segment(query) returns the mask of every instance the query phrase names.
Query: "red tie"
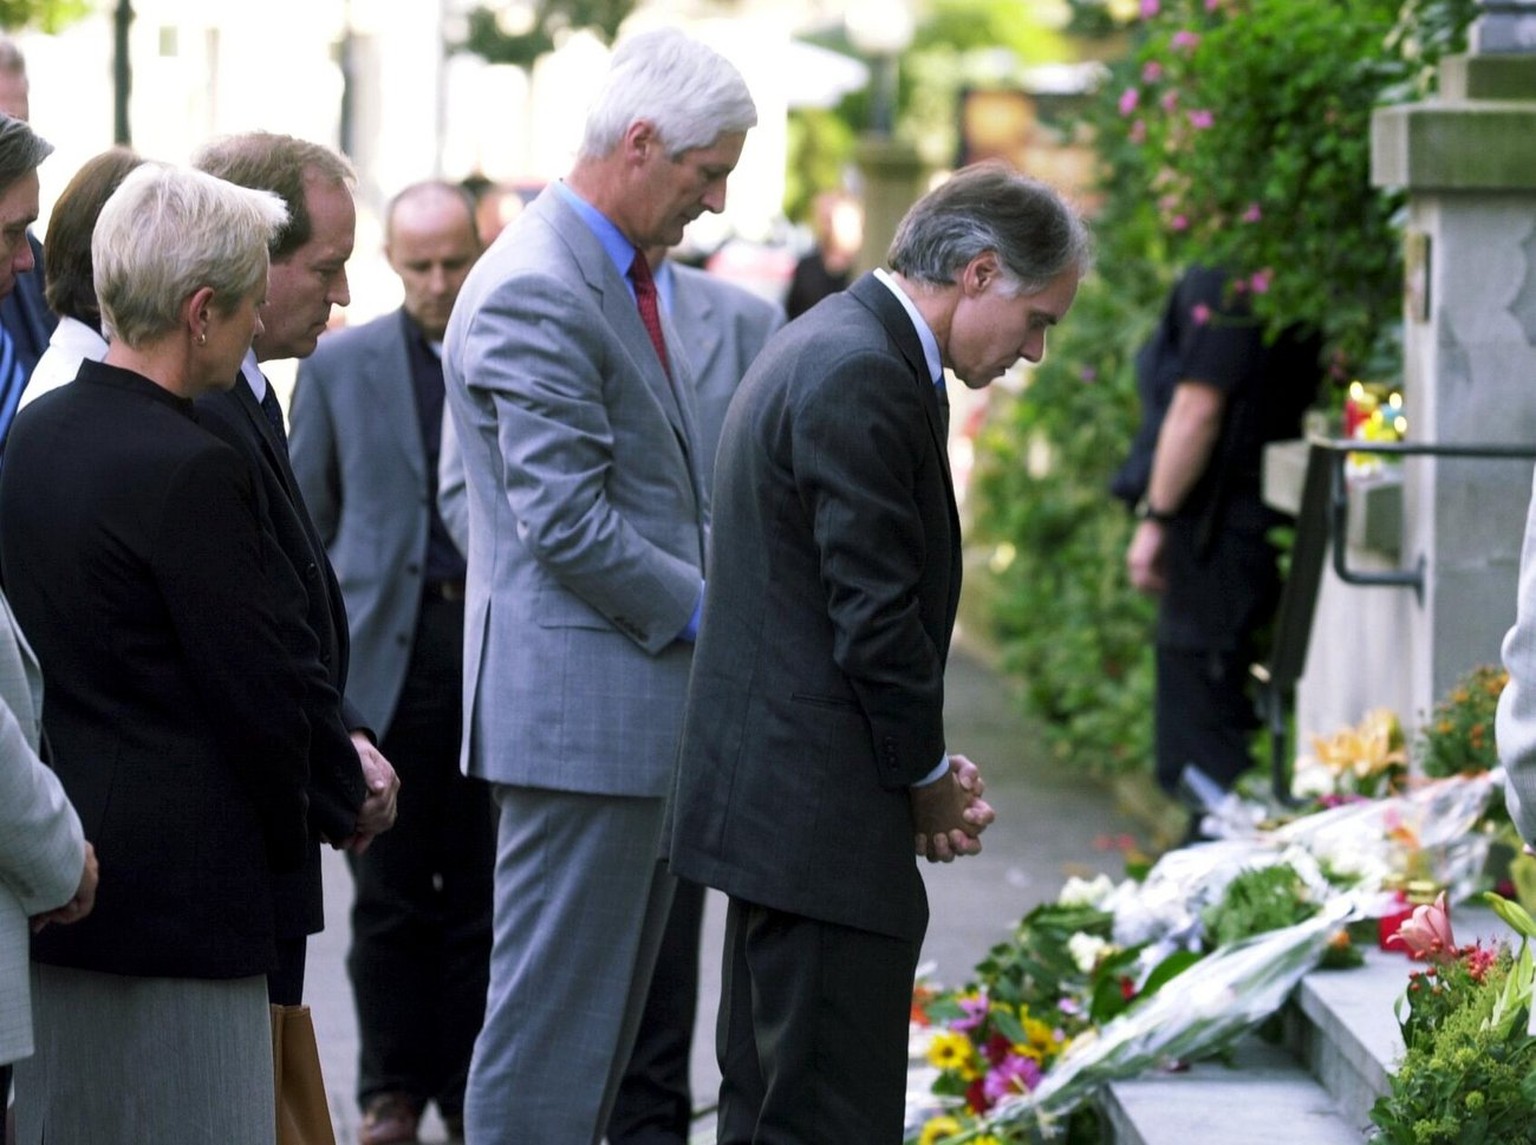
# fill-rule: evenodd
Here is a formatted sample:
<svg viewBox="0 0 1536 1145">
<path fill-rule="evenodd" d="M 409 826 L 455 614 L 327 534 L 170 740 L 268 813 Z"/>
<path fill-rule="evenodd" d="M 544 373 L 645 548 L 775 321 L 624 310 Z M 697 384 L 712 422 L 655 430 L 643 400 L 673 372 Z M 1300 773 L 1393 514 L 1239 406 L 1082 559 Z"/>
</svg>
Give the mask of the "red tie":
<svg viewBox="0 0 1536 1145">
<path fill-rule="evenodd" d="M 629 276 L 633 282 L 638 309 L 653 346 L 664 370 L 670 379 L 670 367 L 661 325 L 657 290 L 651 270 L 642 253 L 637 249 L 629 269 Z"/>
</svg>

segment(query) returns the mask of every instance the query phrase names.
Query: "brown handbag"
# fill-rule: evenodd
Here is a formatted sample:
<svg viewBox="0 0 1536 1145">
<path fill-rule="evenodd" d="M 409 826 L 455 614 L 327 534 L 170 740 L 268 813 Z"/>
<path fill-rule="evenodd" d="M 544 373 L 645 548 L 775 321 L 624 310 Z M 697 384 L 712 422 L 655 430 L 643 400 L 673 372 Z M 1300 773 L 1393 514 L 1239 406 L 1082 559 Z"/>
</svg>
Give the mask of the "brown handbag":
<svg viewBox="0 0 1536 1145">
<path fill-rule="evenodd" d="M 271 1005 L 277 1139 L 278 1145 L 336 1145 L 310 1009 L 304 1005 Z"/>
</svg>

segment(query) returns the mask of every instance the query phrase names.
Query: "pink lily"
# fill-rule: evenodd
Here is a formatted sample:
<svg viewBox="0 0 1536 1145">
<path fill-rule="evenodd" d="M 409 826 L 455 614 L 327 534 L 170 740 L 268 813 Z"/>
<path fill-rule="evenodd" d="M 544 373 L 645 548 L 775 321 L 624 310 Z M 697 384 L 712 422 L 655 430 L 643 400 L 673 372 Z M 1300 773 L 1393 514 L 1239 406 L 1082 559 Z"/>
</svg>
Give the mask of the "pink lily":
<svg viewBox="0 0 1536 1145">
<path fill-rule="evenodd" d="M 1412 958 L 1440 962 L 1454 959 L 1456 950 L 1445 893 L 1443 891 L 1433 904 L 1423 904 L 1416 907 L 1408 920 L 1402 923 L 1397 932 L 1387 942 L 1402 942 Z"/>
</svg>

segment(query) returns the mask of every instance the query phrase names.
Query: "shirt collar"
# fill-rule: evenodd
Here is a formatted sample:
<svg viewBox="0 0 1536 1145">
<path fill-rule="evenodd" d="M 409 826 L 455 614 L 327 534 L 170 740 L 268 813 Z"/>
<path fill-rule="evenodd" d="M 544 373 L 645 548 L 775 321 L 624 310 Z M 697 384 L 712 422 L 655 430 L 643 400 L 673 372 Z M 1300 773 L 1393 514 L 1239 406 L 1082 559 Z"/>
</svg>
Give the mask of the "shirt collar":
<svg viewBox="0 0 1536 1145">
<path fill-rule="evenodd" d="M 628 276 L 630 266 L 637 252 L 637 248 L 609 218 L 578 194 L 563 180 L 557 180 L 553 185 L 556 192 L 576 212 L 603 248 L 633 295 L 634 287 Z"/>
<path fill-rule="evenodd" d="M 907 313 L 913 324 L 923 349 L 925 361 L 932 381 L 937 385 L 943 378 L 942 360 L 936 337 L 919 310 L 908 296 L 883 268 L 876 268 L 873 272 L 875 278 L 889 290 Z"/>
<path fill-rule="evenodd" d="M 267 387 L 267 382 L 259 366 L 254 349 L 248 351 L 241 365 L 241 373 L 259 403 L 264 399 Z"/>
</svg>

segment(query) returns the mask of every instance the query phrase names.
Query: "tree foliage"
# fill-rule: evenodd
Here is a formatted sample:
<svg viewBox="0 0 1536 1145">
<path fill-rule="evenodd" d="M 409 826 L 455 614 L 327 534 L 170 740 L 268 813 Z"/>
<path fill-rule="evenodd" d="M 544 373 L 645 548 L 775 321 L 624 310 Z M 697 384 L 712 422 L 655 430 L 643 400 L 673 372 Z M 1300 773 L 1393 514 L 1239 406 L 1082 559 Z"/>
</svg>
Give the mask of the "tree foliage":
<svg viewBox="0 0 1536 1145">
<path fill-rule="evenodd" d="M 1104 0 L 1071 0 L 1097 36 L 1127 35 L 1131 43 L 1086 115 L 1102 169 L 1094 218 L 1098 263 L 1022 394 L 997 397 L 979 438 L 972 496 L 976 536 L 991 559 L 995 623 L 1006 662 L 1024 680 L 1027 702 L 1056 752 L 1098 771 L 1145 768 L 1151 756 L 1152 605 L 1132 591 L 1122 569 L 1132 522 L 1107 491 L 1108 478 L 1124 456 L 1139 416 L 1133 362 L 1179 269 L 1192 260 L 1233 266 L 1254 293 L 1255 308 L 1278 327 L 1299 320 L 1322 329 L 1345 367 L 1392 343 L 1400 309 L 1399 197 L 1369 186 L 1369 110 L 1380 103 L 1415 98 L 1432 88 L 1435 63 L 1463 44 L 1474 0 L 1141 0 L 1128 7 Z"/>
<path fill-rule="evenodd" d="M 89 14 L 92 7 L 88 0 L 0 0 L 0 28 L 7 32 L 15 32 L 32 28 L 52 34 L 58 32 L 65 26 Z"/>
<path fill-rule="evenodd" d="M 496 8 L 484 4 L 472 9 L 468 16 L 468 32 L 464 41 L 454 47 L 479 55 L 491 63 L 517 65 L 530 69 L 538 58 L 556 47 L 560 38 L 571 32 L 585 30 L 593 32 L 606 44 L 612 43 L 621 25 L 634 9 L 637 0 L 534 0 L 531 4 L 532 25 L 525 31 L 509 32 L 503 28 Z"/>
</svg>

